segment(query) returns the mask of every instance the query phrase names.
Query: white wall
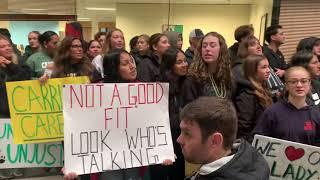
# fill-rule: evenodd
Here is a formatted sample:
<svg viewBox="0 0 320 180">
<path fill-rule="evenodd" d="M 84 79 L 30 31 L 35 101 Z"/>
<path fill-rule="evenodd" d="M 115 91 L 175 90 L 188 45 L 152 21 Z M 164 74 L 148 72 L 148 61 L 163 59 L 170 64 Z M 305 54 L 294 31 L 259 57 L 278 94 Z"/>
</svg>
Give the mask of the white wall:
<svg viewBox="0 0 320 180">
<path fill-rule="evenodd" d="M 170 24 L 183 25 L 183 36 L 184 40 L 183 49 L 185 49 L 189 46 L 188 37 L 191 30 L 197 28 L 202 29 L 204 33 L 212 31 L 216 31 L 222 34 L 226 39 L 228 46 L 232 45 L 234 41 L 234 32 L 235 28 L 241 25 L 249 23 L 251 7 L 251 5 L 185 5 L 180 4 L 178 5 L 171 5 Z M 122 30 L 126 39 L 127 44 L 133 36 L 145 33 L 150 35 L 162 31 L 162 24 L 167 24 L 168 10 L 168 5 L 164 4 L 118 4 L 117 7 L 116 26 Z"/>
<path fill-rule="evenodd" d="M 273 5 L 273 0 L 253 0 L 253 2 L 251 6 L 250 19 L 250 24 L 252 24 L 255 30 L 255 35 L 258 39 L 259 37 L 261 17 L 265 14 L 268 13 L 268 19 L 267 26 L 270 26 L 271 24 L 272 13 Z M 264 32 L 262 29 L 260 36 L 261 37 L 263 37 L 264 33 Z M 261 42 L 259 43 L 263 44 L 262 40 L 260 40 Z"/>
</svg>

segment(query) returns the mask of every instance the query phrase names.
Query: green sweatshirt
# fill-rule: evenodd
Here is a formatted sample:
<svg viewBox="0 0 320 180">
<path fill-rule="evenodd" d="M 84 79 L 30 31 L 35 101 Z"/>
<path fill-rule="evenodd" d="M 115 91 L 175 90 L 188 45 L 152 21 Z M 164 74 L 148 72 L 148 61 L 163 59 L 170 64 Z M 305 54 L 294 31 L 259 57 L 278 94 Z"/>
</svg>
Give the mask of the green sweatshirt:
<svg viewBox="0 0 320 180">
<path fill-rule="evenodd" d="M 28 58 L 27 62 L 26 62 L 28 66 L 32 69 L 32 78 L 38 78 L 42 76 L 48 64 L 52 63 L 52 58 L 48 56 L 48 55 L 41 51 L 32 55 Z"/>
</svg>

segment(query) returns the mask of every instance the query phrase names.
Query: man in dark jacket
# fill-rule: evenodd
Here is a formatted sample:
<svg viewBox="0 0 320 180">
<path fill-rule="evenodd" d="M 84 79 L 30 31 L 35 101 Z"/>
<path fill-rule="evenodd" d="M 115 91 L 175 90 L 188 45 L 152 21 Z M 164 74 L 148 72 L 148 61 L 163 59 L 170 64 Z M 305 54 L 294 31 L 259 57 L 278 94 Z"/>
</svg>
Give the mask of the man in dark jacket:
<svg viewBox="0 0 320 180">
<path fill-rule="evenodd" d="M 194 55 L 197 48 L 197 46 L 201 39 L 204 35 L 201 29 L 195 29 L 191 31 L 189 35 L 189 40 L 190 46 L 185 52 L 185 53 L 187 60 L 188 64 L 191 64 L 193 60 Z"/>
<path fill-rule="evenodd" d="M 235 140 L 237 129 L 237 118 L 235 110 L 232 105 L 228 100 L 215 97 L 200 97 L 184 107 L 180 115 L 181 121 L 180 125 L 181 133 L 177 141 L 181 146 L 185 159 L 189 162 L 202 165 L 197 173 L 190 178 L 193 180 L 268 180 L 270 171 L 267 163 L 263 157 L 247 142 L 243 140 Z"/>
<path fill-rule="evenodd" d="M 236 42 L 231 46 L 228 48 L 231 59 L 232 65 L 233 68 L 238 62 L 236 61 L 239 61 L 239 57 L 237 55 L 239 46 L 242 40 L 243 40 L 251 35 L 255 34 L 254 33 L 254 30 L 252 26 L 253 25 L 244 25 L 237 27 L 234 33 L 234 37 L 237 42 Z"/>
</svg>

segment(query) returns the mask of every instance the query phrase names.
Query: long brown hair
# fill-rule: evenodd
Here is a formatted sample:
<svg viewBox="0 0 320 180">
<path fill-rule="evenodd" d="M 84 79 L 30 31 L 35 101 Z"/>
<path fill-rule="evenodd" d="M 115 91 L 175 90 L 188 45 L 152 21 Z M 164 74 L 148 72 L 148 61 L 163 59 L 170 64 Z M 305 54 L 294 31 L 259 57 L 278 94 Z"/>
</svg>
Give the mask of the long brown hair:
<svg viewBox="0 0 320 180">
<path fill-rule="evenodd" d="M 71 61 L 70 51 L 72 43 L 75 40 L 79 40 L 80 42 L 82 41 L 78 38 L 69 37 L 65 37 L 61 43 L 56 55 L 54 59 L 54 62 L 53 77 L 67 77 L 70 70 L 73 65 Z M 79 62 L 82 64 L 80 72 L 79 72 L 81 76 L 87 76 L 91 77 L 94 70 L 94 68 L 89 59 L 84 55 L 83 59 Z"/>
<path fill-rule="evenodd" d="M 231 72 L 231 61 L 228 50 L 225 40 L 223 36 L 216 32 L 209 32 L 202 38 L 197 49 L 197 52 L 195 56 L 195 62 L 190 65 L 187 76 L 190 77 L 195 80 L 202 83 L 208 81 L 209 79 L 210 74 L 208 72 L 207 68 L 207 64 L 203 61 L 202 56 L 202 49 L 203 41 L 206 37 L 211 36 L 217 37 L 219 41 L 220 49 L 219 55 L 217 61 L 217 68 L 216 66 L 217 71 L 213 74 L 213 77 L 215 81 L 220 86 L 224 85 L 229 89 L 230 89 L 232 85 Z"/>
<path fill-rule="evenodd" d="M 245 78 L 249 80 L 253 86 L 255 95 L 257 96 L 260 104 L 265 108 L 269 107 L 272 103 L 272 99 L 266 81 L 262 81 L 258 79 L 257 74 L 258 66 L 261 61 L 268 58 L 264 57 L 266 56 L 254 55 L 249 55 L 244 61 L 243 66 L 244 74 Z"/>
</svg>

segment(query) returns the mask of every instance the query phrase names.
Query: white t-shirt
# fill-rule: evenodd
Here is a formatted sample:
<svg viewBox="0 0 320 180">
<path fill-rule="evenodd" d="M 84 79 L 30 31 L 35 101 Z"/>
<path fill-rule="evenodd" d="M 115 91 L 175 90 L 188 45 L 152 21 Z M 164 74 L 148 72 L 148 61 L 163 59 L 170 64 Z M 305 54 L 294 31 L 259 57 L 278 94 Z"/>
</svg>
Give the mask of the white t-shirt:
<svg viewBox="0 0 320 180">
<path fill-rule="evenodd" d="M 98 72 L 100 73 L 102 78 L 104 77 L 103 62 L 103 56 L 101 55 L 97 55 L 92 61 L 92 63 L 95 67 Z"/>
</svg>

